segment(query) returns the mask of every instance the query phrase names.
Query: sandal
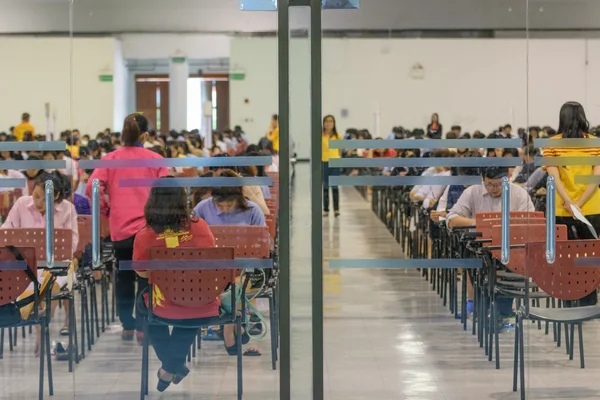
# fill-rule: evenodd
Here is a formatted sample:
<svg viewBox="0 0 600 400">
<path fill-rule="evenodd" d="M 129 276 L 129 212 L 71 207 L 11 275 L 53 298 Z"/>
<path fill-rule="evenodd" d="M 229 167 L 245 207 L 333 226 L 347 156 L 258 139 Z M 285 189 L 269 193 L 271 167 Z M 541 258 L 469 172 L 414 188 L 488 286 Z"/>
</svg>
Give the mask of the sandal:
<svg viewBox="0 0 600 400">
<path fill-rule="evenodd" d="M 70 327 L 64 326 L 60 331 L 60 335 L 63 336 L 69 336 L 70 333 L 69 328 Z"/>
<path fill-rule="evenodd" d="M 175 375 L 172 381 L 172 382 L 174 385 L 178 385 L 190 372 L 189 368 L 188 367 L 184 365 Z"/>
<path fill-rule="evenodd" d="M 324 217 L 328 217 L 329 215 L 329 211 L 324 211 L 323 214 Z"/>
<path fill-rule="evenodd" d="M 157 386 L 157 390 L 162 393 L 163 392 L 169 387 L 175 377 L 175 375 L 171 374 L 171 378 L 168 380 L 161 378 L 164 376 L 168 374 L 170 374 L 161 368 L 160 368 L 157 373 L 158 381 Z M 161 376 L 161 371 L 163 371 L 163 373 Z"/>
<path fill-rule="evenodd" d="M 255 357 L 262 356 L 262 355 L 259 349 L 253 348 L 248 348 L 243 354 L 243 356 L 251 357 Z M 228 355 L 233 356 L 237 356 L 237 345 L 234 345 L 230 347 L 225 346 Z"/>
<path fill-rule="evenodd" d="M 69 353 L 67 348 L 66 350 L 60 341 L 56 346 L 55 351 L 55 357 L 57 361 L 68 361 L 69 359 Z"/>
</svg>

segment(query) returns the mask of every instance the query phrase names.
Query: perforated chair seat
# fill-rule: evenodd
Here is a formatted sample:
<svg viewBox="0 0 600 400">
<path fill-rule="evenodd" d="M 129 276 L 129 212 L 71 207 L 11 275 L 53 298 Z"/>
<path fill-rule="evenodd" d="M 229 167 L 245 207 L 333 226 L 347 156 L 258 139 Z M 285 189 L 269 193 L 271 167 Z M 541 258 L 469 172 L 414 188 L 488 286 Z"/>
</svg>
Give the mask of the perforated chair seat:
<svg viewBox="0 0 600 400">
<path fill-rule="evenodd" d="M 567 308 L 545 308 L 529 307 L 529 319 L 551 322 L 564 323 L 576 323 L 597 318 L 600 318 L 600 306 L 591 306 Z"/>
</svg>

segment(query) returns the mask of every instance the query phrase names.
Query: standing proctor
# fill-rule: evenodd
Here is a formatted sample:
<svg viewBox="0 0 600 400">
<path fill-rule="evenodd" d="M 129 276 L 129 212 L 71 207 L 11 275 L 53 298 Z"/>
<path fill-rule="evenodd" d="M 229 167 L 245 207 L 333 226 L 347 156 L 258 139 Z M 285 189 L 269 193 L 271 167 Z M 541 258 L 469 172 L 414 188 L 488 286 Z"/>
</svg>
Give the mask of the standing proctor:
<svg viewBox="0 0 600 400">
<path fill-rule="evenodd" d="M 119 180 L 129 178 L 158 178 L 169 175 L 168 168 L 144 167 L 144 160 L 162 158 L 160 155 L 143 147 L 148 129 L 148 121 L 143 115 L 135 113 L 125 118 L 122 134 L 122 140 L 123 146 L 105 156 L 103 160 L 112 160 L 135 159 L 140 163 L 140 168 L 96 168 L 92 174 L 86 186 L 86 195 L 91 198 L 93 180 L 99 179 L 101 186 L 101 204 L 103 210 L 108 210 L 111 236 L 115 249 L 115 255 L 118 262 L 132 260 L 135 236 L 146 226 L 144 208 L 150 194 L 151 187 L 123 187 Z M 136 317 L 132 316 L 136 297 L 135 285 L 136 273 L 132 270 L 122 270 L 119 265 L 116 287 L 117 305 L 121 322 L 123 326 L 122 340 L 132 340 L 136 329 L 139 342 L 142 338 L 142 319 L 136 309 Z M 147 280 L 143 278 L 138 278 L 138 293 L 147 286 Z M 105 205 L 105 194 L 108 195 L 109 207 Z"/>
<path fill-rule="evenodd" d="M 600 232 L 600 191 L 597 183 L 583 184 L 576 183 L 575 177 L 579 175 L 600 175 L 600 167 L 591 160 L 585 165 L 547 166 L 548 175 L 554 177 L 557 196 L 556 207 L 556 224 L 567 225 L 568 239 L 595 239 L 586 224 L 574 218 L 573 208 L 578 208 L 593 226 L 596 232 Z M 581 104 L 574 102 L 568 102 L 563 105 L 560 111 L 559 134 L 551 139 L 589 139 L 594 137 L 589 135 L 589 124 L 584 109 Z M 544 150 L 544 157 L 589 157 L 600 156 L 600 148 L 586 147 L 579 147 L 559 148 L 561 142 L 557 141 L 556 148 L 549 148 Z M 597 303 L 597 291 L 595 290 L 579 301 L 581 306 L 593 305 Z"/>
<path fill-rule="evenodd" d="M 22 141 L 24 136 L 26 132 L 31 132 L 33 138 L 35 136 L 35 130 L 34 126 L 30 124 L 30 113 L 22 113 L 22 122 L 18 125 L 14 127 L 13 134 L 18 142 Z"/>
<path fill-rule="evenodd" d="M 331 115 L 327 115 L 323 120 L 322 143 L 323 182 L 324 208 L 324 216 L 329 216 L 329 177 L 337 175 L 337 168 L 333 168 L 329 166 L 329 159 L 340 158 L 340 149 L 329 149 L 329 140 L 340 140 L 342 139 L 341 135 L 337 131 L 335 118 Z M 333 196 L 334 214 L 337 218 L 340 214 L 339 209 L 339 190 L 337 186 L 332 186 L 331 189 Z"/>
<path fill-rule="evenodd" d="M 429 125 L 428 123 L 427 130 L 427 137 L 430 138 L 441 138 L 441 137 L 443 133 L 443 128 L 440 122 L 439 121 L 439 115 L 436 113 L 434 113 L 431 118 L 431 121 Z"/>
</svg>

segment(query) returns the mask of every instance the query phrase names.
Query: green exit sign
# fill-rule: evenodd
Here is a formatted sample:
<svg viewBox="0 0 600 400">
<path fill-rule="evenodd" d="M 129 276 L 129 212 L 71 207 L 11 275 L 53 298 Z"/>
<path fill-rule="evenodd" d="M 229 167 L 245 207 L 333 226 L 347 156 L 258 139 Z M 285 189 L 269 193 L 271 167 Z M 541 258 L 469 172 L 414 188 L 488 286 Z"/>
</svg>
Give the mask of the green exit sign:
<svg viewBox="0 0 600 400">
<path fill-rule="evenodd" d="M 99 75 L 99 81 L 102 82 L 113 82 L 113 75 Z"/>
<path fill-rule="evenodd" d="M 230 80 L 244 80 L 246 75 L 245 73 L 231 73 L 230 76 Z"/>
<path fill-rule="evenodd" d="M 174 57 L 171 59 L 173 63 L 184 63 L 186 62 L 186 58 L 184 57 Z"/>
</svg>

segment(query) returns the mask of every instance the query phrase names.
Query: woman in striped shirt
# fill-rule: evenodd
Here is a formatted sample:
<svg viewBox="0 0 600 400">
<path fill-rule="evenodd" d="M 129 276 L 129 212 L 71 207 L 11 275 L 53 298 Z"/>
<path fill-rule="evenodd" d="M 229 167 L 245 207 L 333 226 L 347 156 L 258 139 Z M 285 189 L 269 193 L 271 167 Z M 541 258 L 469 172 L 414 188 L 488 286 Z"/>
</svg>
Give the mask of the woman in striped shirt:
<svg viewBox="0 0 600 400">
<path fill-rule="evenodd" d="M 588 227 L 582 222 L 574 218 L 574 209 L 578 209 L 589 221 L 598 233 L 600 229 L 600 191 L 597 183 L 584 184 L 576 183 L 576 175 L 600 175 L 600 166 L 596 165 L 590 160 L 588 165 L 547 166 L 547 173 L 555 178 L 556 191 L 558 195 L 556 203 L 556 224 L 567 225 L 568 240 L 583 239 L 595 239 Z M 552 139 L 588 139 L 593 137 L 589 133 L 589 123 L 582 105 L 575 102 L 568 102 L 563 105 L 560 112 L 559 133 Z M 549 148 L 544 151 L 544 157 L 587 157 L 600 156 L 600 148 L 588 146 L 581 147 L 557 148 Z M 579 301 L 581 305 L 592 305 L 597 303 L 597 292 L 595 291 Z"/>
</svg>

